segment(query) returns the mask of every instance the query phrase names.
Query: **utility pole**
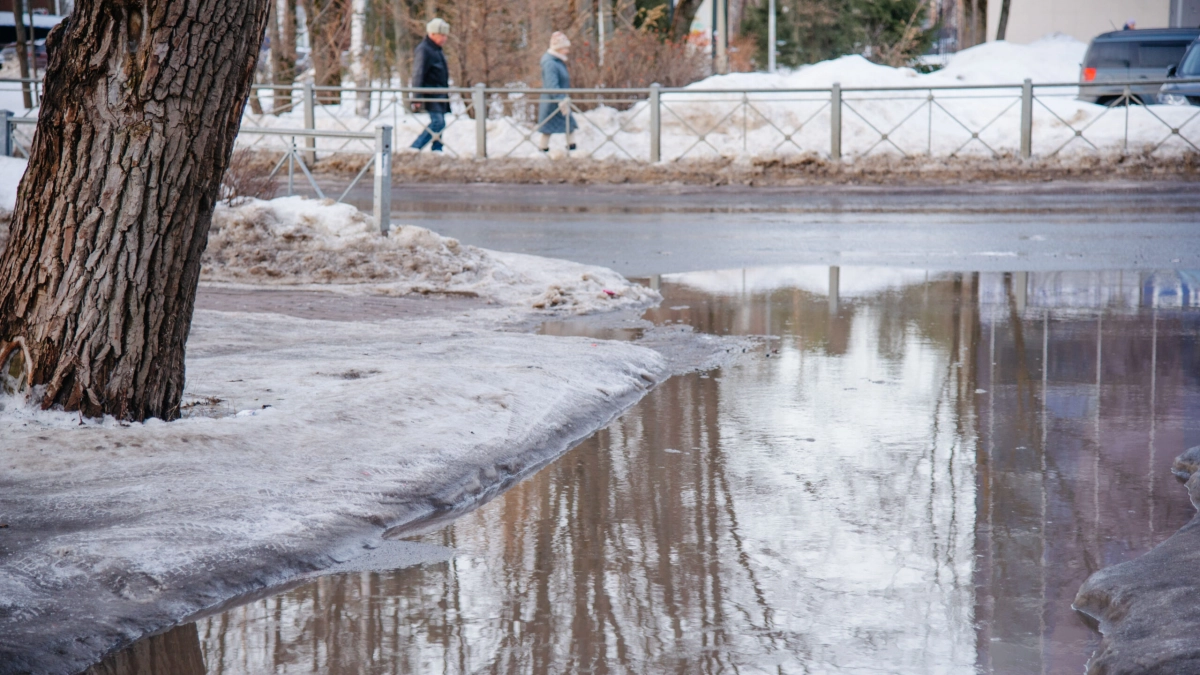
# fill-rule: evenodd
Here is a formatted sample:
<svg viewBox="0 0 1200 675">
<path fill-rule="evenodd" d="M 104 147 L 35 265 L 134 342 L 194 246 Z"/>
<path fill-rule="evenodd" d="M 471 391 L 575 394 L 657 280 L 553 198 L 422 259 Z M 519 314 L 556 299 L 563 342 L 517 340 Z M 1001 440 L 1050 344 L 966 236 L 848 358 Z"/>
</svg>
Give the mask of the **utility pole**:
<svg viewBox="0 0 1200 675">
<path fill-rule="evenodd" d="M 728 48 L 728 0 L 714 0 L 714 8 L 716 12 L 716 62 L 717 73 L 726 75 L 729 71 Z"/>
<path fill-rule="evenodd" d="M 777 68 L 776 59 L 777 45 L 776 0 L 769 0 L 768 7 L 768 72 L 775 73 Z"/>
</svg>

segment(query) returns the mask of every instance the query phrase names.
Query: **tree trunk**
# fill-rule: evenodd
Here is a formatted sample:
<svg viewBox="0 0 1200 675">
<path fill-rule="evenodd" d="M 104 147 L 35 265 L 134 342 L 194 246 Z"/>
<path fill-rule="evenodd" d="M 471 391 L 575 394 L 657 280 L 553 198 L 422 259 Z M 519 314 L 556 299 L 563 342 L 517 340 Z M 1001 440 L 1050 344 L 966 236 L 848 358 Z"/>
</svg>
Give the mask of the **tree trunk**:
<svg viewBox="0 0 1200 675">
<path fill-rule="evenodd" d="M 295 20 L 289 0 L 271 0 L 267 34 L 270 46 L 269 52 L 270 74 L 271 83 L 279 86 L 272 90 L 272 99 L 271 112 L 276 115 L 290 111 L 292 107 L 292 87 L 295 77 Z M 290 21 L 292 40 L 288 40 L 288 25 Z"/>
<path fill-rule="evenodd" d="M 695 16 L 703 0 L 678 0 L 673 10 L 670 31 L 670 38 L 675 41 L 684 40 L 689 36 Z"/>
<path fill-rule="evenodd" d="M 274 90 L 272 108 L 273 113 L 277 115 L 291 111 L 293 107 L 292 90 L 296 74 L 296 0 L 271 0 L 274 14 L 269 25 L 272 83 L 280 86 Z"/>
<path fill-rule="evenodd" d="M 51 32 L 47 84 L 27 171 L 20 185 L 8 244 L 0 259 L 0 342 L 24 342 L 30 362 L 29 377 L 44 407 L 58 406 L 92 416 L 110 414 L 119 419 L 177 418 L 184 382 L 184 358 L 200 265 L 222 174 L 228 163 L 252 77 L 270 0 L 79 0 L 72 16 Z"/>
<path fill-rule="evenodd" d="M 306 0 L 305 8 L 308 21 L 311 54 L 314 70 L 314 84 L 319 87 L 342 87 L 342 77 L 341 54 L 344 46 L 347 8 L 345 4 L 346 0 Z M 317 93 L 318 102 L 324 105 L 332 105 L 340 103 L 340 93 L 326 91 Z"/>
<path fill-rule="evenodd" d="M 998 23 L 997 34 L 996 41 L 1002 41 L 1006 40 L 1006 33 L 1010 7 L 1010 0 L 1002 0 L 1001 8 Z"/>
<path fill-rule="evenodd" d="M 351 12 L 350 69 L 355 88 L 364 89 L 369 86 L 369 66 L 367 62 L 366 30 L 367 12 L 367 0 L 351 0 Z M 370 104 L 370 91 L 357 91 L 356 96 L 356 114 L 363 117 L 369 116 Z"/>
<path fill-rule="evenodd" d="M 23 80 L 30 77 L 27 42 L 24 25 L 25 9 L 25 0 L 13 0 L 13 10 L 15 22 L 16 42 L 16 52 L 18 60 L 20 76 Z M 29 83 L 22 82 L 23 103 L 27 110 L 34 108 Z"/>
</svg>

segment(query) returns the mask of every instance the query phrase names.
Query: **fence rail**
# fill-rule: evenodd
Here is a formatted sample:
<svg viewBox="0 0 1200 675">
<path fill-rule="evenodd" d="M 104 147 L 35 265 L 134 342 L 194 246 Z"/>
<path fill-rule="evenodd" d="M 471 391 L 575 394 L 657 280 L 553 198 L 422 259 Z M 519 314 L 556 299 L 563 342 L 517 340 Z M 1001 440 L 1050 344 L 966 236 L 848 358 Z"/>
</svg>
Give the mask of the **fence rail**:
<svg viewBox="0 0 1200 675">
<path fill-rule="evenodd" d="M 282 152 L 290 168 L 307 172 L 316 161 L 329 156 L 377 155 L 374 127 L 389 125 L 399 137 L 413 138 L 428 130 L 449 156 L 464 158 L 540 157 L 538 104 L 559 95 L 577 125 L 577 156 L 655 162 L 711 157 L 771 157 L 806 154 L 840 161 L 878 155 L 948 157 L 972 155 L 987 157 L 1048 158 L 1101 153 L 1165 155 L 1200 151 L 1200 106 L 1151 105 L 1162 83 L 1200 83 L 1197 79 L 1092 82 L 985 84 L 808 88 L 794 89 L 641 88 L 548 90 L 533 88 L 454 87 L 446 89 L 323 87 L 308 85 L 254 85 L 237 146 Z M 31 107 L 11 116 L 9 152 L 26 154 L 37 110 Z M 443 129 L 431 130 L 428 115 L 412 113 L 412 104 L 431 101 L 432 96 L 447 97 L 451 106 Z M 9 102 L 25 86 L 35 98 L 42 92 L 37 82 L 0 79 L 0 93 L 9 88 Z M 1104 105 L 1083 102 L 1081 96 L 1102 99 Z"/>
<path fill-rule="evenodd" d="M 415 137 L 429 127 L 426 116 L 412 113 L 411 103 L 427 101 L 433 93 L 447 96 L 451 105 L 444 128 L 435 134 L 449 156 L 479 158 L 540 156 L 537 105 L 551 95 L 562 95 L 579 128 L 575 138 L 580 156 L 654 162 L 707 157 L 751 157 L 809 154 L 836 160 L 887 154 L 909 157 L 976 155 L 1050 158 L 1082 153 L 1148 153 L 1193 152 L 1200 148 L 1200 107 L 1148 105 L 1165 80 L 1043 83 L 1028 81 L 1013 84 L 844 87 L 793 89 L 638 88 L 549 90 L 533 88 L 454 87 L 436 90 L 399 87 L 352 88 L 259 85 L 254 88 L 261 112 L 247 112 L 247 125 L 357 131 L 387 119 L 399 133 Z M 313 149 L 324 153 L 367 152 L 370 148 L 350 142 L 314 142 Z M 1081 95 L 1103 98 L 1104 106 L 1083 102 Z M 262 141 L 247 134 L 242 144 L 251 146 Z M 1193 83 L 1199 80 L 1171 79 L 1171 83 Z"/>
</svg>

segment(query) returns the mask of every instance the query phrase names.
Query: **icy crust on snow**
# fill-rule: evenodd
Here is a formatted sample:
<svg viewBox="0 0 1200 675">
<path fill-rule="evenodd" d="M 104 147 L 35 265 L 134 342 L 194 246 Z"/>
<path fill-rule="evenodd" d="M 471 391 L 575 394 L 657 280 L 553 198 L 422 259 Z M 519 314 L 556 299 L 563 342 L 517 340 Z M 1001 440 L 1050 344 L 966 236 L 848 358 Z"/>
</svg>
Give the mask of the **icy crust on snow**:
<svg viewBox="0 0 1200 675">
<path fill-rule="evenodd" d="M 386 238 L 376 228 L 373 219 L 352 206 L 300 197 L 286 197 L 269 201 L 253 200 L 238 206 L 218 205 L 214 215 L 202 271 L 203 280 L 296 285 L 334 284 L 344 291 L 396 295 L 412 293 L 446 293 L 478 296 L 500 304 L 577 313 L 643 307 L 662 299 L 655 291 L 630 282 L 611 270 L 552 259 L 490 251 L 467 245 L 416 226 L 393 226 Z"/>
<path fill-rule="evenodd" d="M 127 425 L 111 420 L 84 423 L 74 414 L 36 411 L 7 399 L 0 415 L 0 509 L 5 556 L 0 559 L 0 672 L 75 673 L 106 652 L 243 593 L 262 589 L 359 555 L 386 530 L 433 522 L 478 505 L 609 422 L 666 375 L 666 362 L 654 351 L 625 343 L 478 330 L 470 317 L 362 323 L 306 320 L 274 315 L 197 311 L 189 343 L 187 404 L 217 408 L 224 416 Z"/>
</svg>

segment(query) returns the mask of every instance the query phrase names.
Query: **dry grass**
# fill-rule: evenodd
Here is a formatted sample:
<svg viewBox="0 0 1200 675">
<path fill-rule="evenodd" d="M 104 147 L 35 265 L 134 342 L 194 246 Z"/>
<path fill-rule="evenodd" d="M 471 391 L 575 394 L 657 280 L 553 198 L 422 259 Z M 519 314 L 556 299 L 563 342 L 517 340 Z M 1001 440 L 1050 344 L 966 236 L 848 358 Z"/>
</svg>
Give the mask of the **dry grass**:
<svg viewBox="0 0 1200 675">
<path fill-rule="evenodd" d="M 241 204 L 250 199 L 272 199 L 278 191 L 278 182 L 275 177 L 269 177 L 270 169 L 275 165 L 270 154 L 243 149 L 234 151 L 229 165 L 222 178 L 220 199 L 234 206 Z"/>
<path fill-rule="evenodd" d="M 542 158 L 473 160 L 423 154 L 395 163 L 393 170 L 397 182 L 539 184 L 562 183 L 587 184 L 661 184 L 777 186 L 820 184 L 958 184 L 980 182 L 1034 182 L 1058 180 L 1171 180 L 1200 181 L 1200 152 L 1171 158 L 1111 155 L 1023 161 L 1014 157 L 906 158 L 881 156 L 838 162 L 812 155 L 757 159 L 752 161 L 716 160 L 689 160 L 658 164 L 619 160 L 572 159 L 549 161 Z M 338 163 L 324 159 L 317 169 L 327 176 L 349 175 L 353 162 Z"/>
</svg>

